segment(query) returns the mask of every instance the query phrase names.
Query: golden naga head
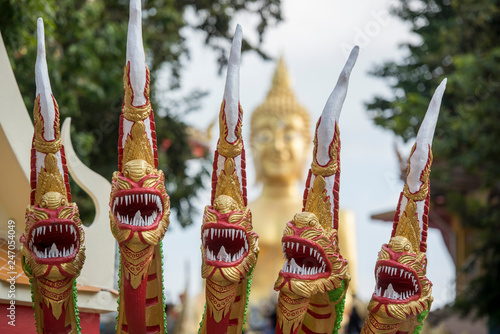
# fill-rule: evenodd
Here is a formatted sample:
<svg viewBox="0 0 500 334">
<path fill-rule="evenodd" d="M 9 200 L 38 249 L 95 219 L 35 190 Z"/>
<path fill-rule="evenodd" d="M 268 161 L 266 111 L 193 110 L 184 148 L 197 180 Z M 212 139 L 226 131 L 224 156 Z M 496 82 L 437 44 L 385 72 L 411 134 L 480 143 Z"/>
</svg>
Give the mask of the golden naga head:
<svg viewBox="0 0 500 334">
<path fill-rule="evenodd" d="M 149 94 L 150 74 L 145 62 L 145 57 L 142 40 L 140 8 L 131 11 L 131 17 L 129 23 L 127 47 L 127 64 L 124 70 L 124 87 L 125 93 L 120 122 L 120 133 L 118 145 L 119 157 L 119 171 L 113 173 L 110 201 L 110 222 L 112 233 L 120 245 L 127 243 L 131 244 L 156 246 L 162 239 L 169 225 L 170 203 L 164 184 L 164 175 L 162 171 L 157 169 L 158 161 L 157 154 L 155 124 Z"/>
<path fill-rule="evenodd" d="M 237 283 L 242 279 L 247 277 L 250 270 L 256 263 L 259 250 L 257 241 L 258 237 L 253 230 L 251 222 L 251 214 L 248 208 L 241 209 L 238 204 L 233 198 L 226 195 L 220 195 L 215 200 L 213 206 L 207 206 L 204 213 L 202 229 L 202 277 L 217 281 L 230 282 Z"/>
<path fill-rule="evenodd" d="M 296 214 L 292 221 L 287 224 L 282 241 L 284 254 L 286 261 L 275 284 L 275 290 L 308 298 L 316 294 L 327 292 L 343 287 L 343 294 L 345 294 L 350 277 L 348 273 L 347 262 L 340 254 L 338 244 L 338 198 L 340 171 L 340 145 L 338 121 L 343 103 L 347 94 L 349 77 L 358 55 L 359 48 L 355 46 L 340 76 L 337 84 L 332 92 L 318 121 L 315 134 L 313 158 L 304 194 L 304 208 L 302 213 Z"/>
<path fill-rule="evenodd" d="M 376 285 L 374 293 L 368 307 L 369 311 L 376 314 L 385 322 L 395 324 L 401 324 L 400 330 L 413 331 L 416 326 L 422 323 L 425 318 L 433 300 L 431 293 L 432 284 L 426 276 L 426 243 L 428 224 L 430 169 L 432 161 L 431 144 L 442 98 L 446 84 L 446 78 L 437 89 L 432 99 L 425 117 L 419 130 L 416 141 L 409 159 L 406 182 L 400 197 L 391 238 L 388 244 L 383 245 L 378 257 L 375 269 Z"/>
<path fill-rule="evenodd" d="M 324 228 L 315 214 L 308 212 L 303 212 L 295 215 L 292 221 L 287 223 L 282 240 L 283 250 L 286 261 L 275 285 L 275 289 L 288 293 L 308 298 L 316 294 L 334 290 L 341 287 L 342 281 L 346 280 L 346 284 L 350 280 L 347 262 L 339 253 L 337 245 L 338 236 L 336 230 L 328 226 Z"/>
<path fill-rule="evenodd" d="M 310 128 L 310 116 L 306 109 L 298 103 L 290 86 L 290 81 L 284 61 L 280 59 L 272 81 L 272 85 L 264 102 L 256 108 L 251 117 L 250 142 L 255 164 L 258 181 L 263 180 L 267 182 L 295 182 L 301 178 L 307 158 L 311 141 Z"/>
<path fill-rule="evenodd" d="M 31 171 L 31 205 L 27 206 L 25 231 L 20 239 L 22 244 L 21 251 L 25 271 L 28 276 L 56 280 L 78 276 L 83 266 L 85 258 L 84 233 L 76 204 L 70 202 L 71 198 L 64 150 L 60 139 L 59 112 L 57 103 L 52 95 L 45 56 L 44 33 L 43 22 L 40 17 L 37 23 L 38 45 L 36 67 L 36 84 L 37 90 L 34 111 L 34 125 L 35 131 L 32 146 Z"/>
<path fill-rule="evenodd" d="M 119 244 L 128 243 L 151 245 L 156 246 L 163 237 L 169 225 L 170 203 L 164 184 L 164 176 L 162 171 L 156 169 L 143 160 L 138 159 L 127 162 L 124 166 L 122 172 L 114 172 L 112 182 L 112 189 L 110 197 L 110 215 L 111 229 Z"/>
</svg>

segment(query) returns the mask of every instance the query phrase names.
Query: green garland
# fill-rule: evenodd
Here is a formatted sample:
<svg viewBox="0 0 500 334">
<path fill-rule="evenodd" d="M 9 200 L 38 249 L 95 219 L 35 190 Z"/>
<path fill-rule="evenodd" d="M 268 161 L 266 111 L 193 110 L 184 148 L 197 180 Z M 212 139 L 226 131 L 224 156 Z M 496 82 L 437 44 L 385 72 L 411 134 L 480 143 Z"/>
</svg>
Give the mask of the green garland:
<svg viewBox="0 0 500 334">
<path fill-rule="evenodd" d="M 339 329 L 340 329 L 343 318 L 346 298 L 347 293 L 343 290 L 345 290 L 345 280 L 343 280 L 340 287 L 332 291 L 328 291 L 330 302 L 334 302 L 338 301 L 341 297 L 343 294 L 343 298 L 335 305 L 336 316 L 334 329 L 332 333 L 333 334 L 338 334 Z"/>
<path fill-rule="evenodd" d="M 77 284 L 76 279 L 74 279 L 73 284 L 73 297 L 75 313 L 76 325 L 77 333 L 80 334 L 81 334 L 81 328 L 79 314 L 79 310 L 77 306 L 77 300 L 78 302 L 77 293 Z"/>
<path fill-rule="evenodd" d="M 250 270 L 247 278 L 247 282 L 246 301 L 244 313 L 243 323 L 242 330 L 242 334 L 244 331 L 244 326 L 246 323 L 246 318 L 248 309 L 249 299 L 251 289 L 253 273 L 255 267 L 255 263 Z"/>
<path fill-rule="evenodd" d="M 26 257 L 22 256 L 22 265 L 24 270 L 29 274 L 30 278 L 29 278 L 31 294 L 32 305 L 32 309 L 35 310 L 35 304 L 33 286 L 33 276 L 32 271 L 28 264 L 25 262 L 25 258 Z M 35 320 L 35 330 L 37 334 L 38 332 L 38 330 L 36 317 L 36 313 L 34 311 L 33 315 Z"/>
<path fill-rule="evenodd" d="M 429 310 L 426 310 L 421 313 L 417 315 L 417 322 L 421 324 L 415 328 L 414 334 L 419 334 L 423 326 L 424 321 L 426 318 L 429 312 Z"/>
<path fill-rule="evenodd" d="M 164 301 L 165 299 L 164 288 L 165 290 L 163 271 L 163 261 L 164 257 L 163 252 L 162 241 L 160 241 L 159 246 L 161 248 L 159 248 L 161 256 L 161 265 L 160 272 L 162 280 L 162 289 L 161 289 L 163 305 L 163 319 L 164 323 L 165 333 L 168 334 L 167 327 L 167 321 L 165 309 L 165 305 Z"/>
<path fill-rule="evenodd" d="M 207 304 L 205 302 L 204 310 L 201 321 L 200 320 L 198 334 L 202 333 L 201 332 L 202 327 L 204 319 L 205 319 L 205 316 L 207 308 Z"/>
<path fill-rule="evenodd" d="M 120 249 L 118 246 L 119 264 L 118 283 L 119 294 L 117 300 L 117 305 L 118 303 L 117 309 L 117 313 L 116 320 L 117 322 L 115 326 L 115 331 L 119 330 L 118 329 L 118 323 L 119 315 L 120 303 L 121 285 L 121 254 Z"/>
</svg>

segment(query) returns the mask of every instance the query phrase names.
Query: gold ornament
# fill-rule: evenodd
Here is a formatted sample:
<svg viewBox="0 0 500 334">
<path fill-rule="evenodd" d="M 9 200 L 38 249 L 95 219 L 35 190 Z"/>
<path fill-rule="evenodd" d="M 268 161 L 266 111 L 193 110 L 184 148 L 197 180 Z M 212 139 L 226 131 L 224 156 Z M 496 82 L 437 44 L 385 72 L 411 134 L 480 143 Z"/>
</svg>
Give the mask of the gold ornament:
<svg viewBox="0 0 500 334">
<path fill-rule="evenodd" d="M 149 85 L 150 79 L 150 73 L 148 68 L 146 65 L 146 85 L 143 93 L 147 98 L 147 102 L 144 106 L 136 107 L 132 105 L 132 100 L 133 94 L 130 82 L 130 62 L 124 67 L 124 76 L 123 78 L 125 95 L 124 93 L 124 101 L 122 111 L 123 116 L 128 120 L 134 122 L 144 121 L 146 119 L 151 115 L 152 109 L 151 104 L 149 99 L 150 93 Z M 137 94 L 138 92 L 134 92 Z"/>
<path fill-rule="evenodd" d="M 221 109 L 219 117 L 219 123 L 220 133 L 219 140 L 217 146 L 217 150 L 219 154 L 227 158 L 234 158 L 242 154 L 243 143 L 241 133 L 241 125 L 242 127 L 241 119 L 243 115 L 243 112 L 240 105 L 238 109 L 240 118 L 237 122 L 234 135 L 238 138 L 232 143 L 227 142 L 227 138 L 229 131 L 227 126 L 226 115 L 224 111 L 225 105 L 224 101 L 221 106 Z"/>
<path fill-rule="evenodd" d="M 222 170 L 219 176 L 216 188 L 215 199 L 222 195 L 228 196 L 236 202 L 238 210 L 242 211 L 245 207 L 244 205 L 243 198 L 241 192 L 241 187 L 238 176 L 235 170 L 235 164 L 233 158 L 226 158 L 224 165 L 224 170 Z"/>
<path fill-rule="evenodd" d="M 330 176 L 335 174 L 338 170 L 338 152 L 340 152 L 340 143 L 338 123 L 336 121 L 335 126 L 335 131 L 333 141 L 329 148 L 330 148 L 329 152 L 330 160 L 325 166 L 320 166 L 316 160 L 317 152 L 318 140 L 316 135 L 314 141 L 313 160 L 311 166 L 311 171 L 316 175 L 320 175 L 324 177 Z M 320 119 L 318 122 L 319 126 Z"/>
<path fill-rule="evenodd" d="M 44 153 L 56 153 L 60 151 L 62 144 L 60 137 L 59 114 L 59 110 L 57 102 L 53 99 L 56 116 L 54 126 L 54 140 L 50 141 L 45 140 L 43 136 L 44 130 L 44 125 L 43 118 L 41 114 L 40 100 L 40 96 L 39 94 L 35 100 L 33 115 L 34 115 L 34 122 L 35 134 L 33 143 L 33 147 L 36 151 Z"/>
<path fill-rule="evenodd" d="M 304 211 L 313 213 L 318 217 L 319 221 L 323 228 L 327 228 L 332 226 L 333 216 L 331 208 L 330 199 L 326 195 L 326 188 L 325 190 L 326 183 L 324 177 L 320 175 L 316 175 L 314 180 L 313 187 L 309 191 L 304 209 Z"/>
<path fill-rule="evenodd" d="M 131 133 L 128 137 L 126 141 L 124 146 L 123 153 L 122 165 L 124 165 L 130 161 L 135 160 L 143 160 L 149 164 L 150 166 L 154 166 L 154 159 L 152 147 L 148 137 L 145 131 L 145 126 L 143 121 L 137 121 L 132 125 Z"/>
</svg>

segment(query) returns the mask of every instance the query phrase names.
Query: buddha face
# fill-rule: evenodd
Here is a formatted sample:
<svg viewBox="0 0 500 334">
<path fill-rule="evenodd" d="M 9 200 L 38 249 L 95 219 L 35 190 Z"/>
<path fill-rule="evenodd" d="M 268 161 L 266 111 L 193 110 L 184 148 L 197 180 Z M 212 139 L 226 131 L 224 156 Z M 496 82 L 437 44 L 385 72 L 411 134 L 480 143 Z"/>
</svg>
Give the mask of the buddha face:
<svg viewBox="0 0 500 334">
<path fill-rule="evenodd" d="M 302 116 L 294 114 L 281 116 L 271 115 L 261 115 L 257 121 L 253 124 L 254 132 L 251 136 L 252 151 L 258 175 L 258 179 L 262 180 L 267 184 L 277 184 L 284 183 L 301 178 L 308 152 L 309 144 L 306 139 L 306 135 L 309 129 L 304 129 L 305 125 Z"/>
</svg>

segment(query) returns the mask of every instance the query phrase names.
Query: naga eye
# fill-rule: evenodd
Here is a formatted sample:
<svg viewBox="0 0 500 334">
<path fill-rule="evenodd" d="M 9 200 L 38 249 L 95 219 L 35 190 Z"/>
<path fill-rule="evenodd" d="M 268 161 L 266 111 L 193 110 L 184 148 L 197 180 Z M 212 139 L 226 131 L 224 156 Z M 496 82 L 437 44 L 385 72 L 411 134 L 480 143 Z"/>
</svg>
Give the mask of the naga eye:
<svg viewBox="0 0 500 334">
<path fill-rule="evenodd" d="M 146 169 L 146 175 L 148 175 L 152 173 L 152 169 L 149 165 Z"/>
<path fill-rule="evenodd" d="M 411 250 L 411 246 L 409 245 L 405 245 L 404 250 L 405 252 L 409 252 Z"/>
<path fill-rule="evenodd" d="M 40 207 L 44 208 L 48 208 L 47 207 L 48 204 L 46 200 L 42 200 L 40 204 Z"/>
<path fill-rule="evenodd" d="M 129 170 L 125 170 L 123 173 L 124 176 L 128 178 L 129 178 L 129 173 L 130 175 Z"/>
<path fill-rule="evenodd" d="M 62 205 L 60 206 L 67 206 L 67 202 L 66 198 L 61 198 L 60 204 Z"/>
</svg>

